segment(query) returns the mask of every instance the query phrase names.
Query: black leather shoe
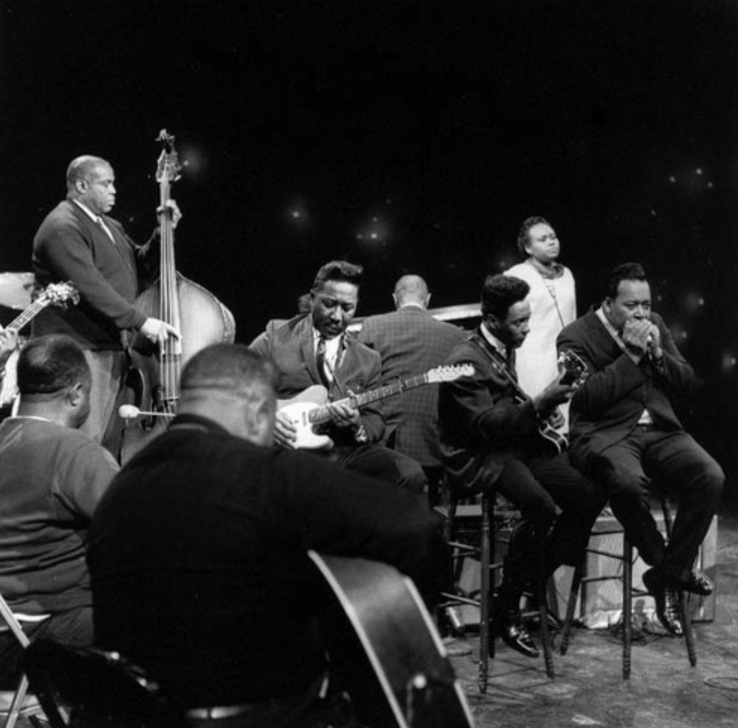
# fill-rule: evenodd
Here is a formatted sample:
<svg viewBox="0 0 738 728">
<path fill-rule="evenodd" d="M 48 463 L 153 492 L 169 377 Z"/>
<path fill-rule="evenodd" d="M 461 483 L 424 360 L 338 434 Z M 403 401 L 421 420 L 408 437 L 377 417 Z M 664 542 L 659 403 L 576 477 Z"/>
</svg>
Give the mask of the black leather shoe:
<svg viewBox="0 0 738 728">
<path fill-rule="evenodd" d="M 526 630 L 519 625 L 515 624 L 498 625 L 497 631 L 503 642 L 513 649 L 526 657 L 535 658 L 539 657 L 539 651 L 533 642 Z"/>
<path fill-rule="evenodd" d="M 684 632 L 681 616 L 678 591 L 673 586 L 669 586 L 659 579 L 658 575 L 651 569 L 643 574 L 643 583 L 654 598 L 657 617 L 666 630 L 674 636 L 682 636 Z"/>
<path fill-rule="evenodd" d="M 502 638 L 503 642 L 516 651 L 527 657 L 535 658 L 539 656 L 539 652 L 525 628 L 520 623 L 519 614 L 507 613 L 496 620 L 492 633 L 493 637 L 496 634 Z"/>
<path fill-rule="evenodd" d="M 680 583 L 680 587 L 684 590 L 697 595 L 704 596 L 708 596 L 714 592 L 714 585 L 710 578 L 702 571 L 695 568 L 690 573 L 688 578 Z"/>
</svg>

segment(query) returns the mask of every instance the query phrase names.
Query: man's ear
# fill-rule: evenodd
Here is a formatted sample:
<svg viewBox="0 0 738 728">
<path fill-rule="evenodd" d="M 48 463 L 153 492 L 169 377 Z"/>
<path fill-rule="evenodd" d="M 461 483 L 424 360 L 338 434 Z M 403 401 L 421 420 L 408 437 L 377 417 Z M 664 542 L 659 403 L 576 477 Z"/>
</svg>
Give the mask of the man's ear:
<svg viewBox="0 0 738 728">
<path fill-rule="evenodd" d="M 488 329 L 493 332 L 497 331 L 499 328 L 499 319 L 493 313 L 489 313 L 484 316 L 483 320 Z"/>
<path fill-rule="evenodd" d="M 69 387 L 67 391 L 67 400 L 71 405 L 75 407 L 79 405 L 82 400 L 83 396 L 83 385 L 80 381 Z"/>
<path fill-rule="evenodd" d="M 257 407 L 251 406 L 248 416 L 247 425 L 250 440 L 255 443 L 265 446 L 270 446 L 273 442 L 273 432 L 274 426 L 275 404 L 273 400 L 266 398 L 261 401 Z"/>
</svg>

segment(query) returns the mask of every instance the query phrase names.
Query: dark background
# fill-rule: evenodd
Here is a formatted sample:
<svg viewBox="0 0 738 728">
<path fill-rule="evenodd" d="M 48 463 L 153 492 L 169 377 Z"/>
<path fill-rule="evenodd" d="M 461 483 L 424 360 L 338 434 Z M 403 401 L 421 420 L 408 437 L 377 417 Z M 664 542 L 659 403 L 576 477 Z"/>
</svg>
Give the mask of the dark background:
<svg viewBox="0 0 738 728">
<path fill-rule="evenodd" d="M 475 302 L 484 276 L 517 262 L 515 236 L 524 217 L 546 215 L 560 234 L 564 261 L 577 278 L 580 313 L 598 298 L 598 278 L 613 264 L 636 258 L 650 271 L 659 308 L 676 333 L 680 347 L 707 382 L 689 424 L 734 479 L 737 468 L 736 325 L 738 146 L 738 4 L 733 0 L 658 1 L 544 0 L 365 0 L 361 2 L 225 2 L 0 0 L 0 271 L 29 271 L 32 237 L 44 216 L 64 195 L 64 170 L 72 157 L 89 152 L 109 159 L 117 173 L 118 201 L 114 214 L 137 240 L 144 241 L 155 223 L 157 136 L 163 126 L 175 135 L 185 170 L 172 190 L 185 215 L 177 234 L 178 270 L 212 291 L 235 313 L 239 341 L 250 341 L 271 317 L 291 316 L 321 263 L 342 255 L 367 267 L 360 314 L 388 310 L 394 280 L 407 271 L 427 278 L 437 306 Z"/>
</svg>

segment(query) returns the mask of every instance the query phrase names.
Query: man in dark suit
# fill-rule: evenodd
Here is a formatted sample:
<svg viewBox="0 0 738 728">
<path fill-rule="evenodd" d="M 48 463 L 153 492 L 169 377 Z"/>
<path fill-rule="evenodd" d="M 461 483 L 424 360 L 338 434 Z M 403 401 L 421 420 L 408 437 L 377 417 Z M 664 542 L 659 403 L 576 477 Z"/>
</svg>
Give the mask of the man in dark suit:
<svg viewBox="0 0 738 728">
<path fill-rule="evenodd" d="M 263 333 L 252 342 L 251 348 L 274 361 L 279 375 L 277 395 L 281 400 L 293 398 L 314 385 L 322 385 L 327 391 L 329 403 L 326 412 L 328 420 L 324 429 L 327 436 L 320 451 L 334 463 L 389 481 L 420 493 L 425 486 L 425 477 L 419 463 L 378 444 L 384 435 L 385 423 L 381 407 L 371 403 L 359 410 L 350 397 L 379 386 L 381 366 L 379 354 L 358 341 L 347 329 L 356 312 L 362 267 L 345 261 L 331 261 L 319 269 L 310 294 L 310 311 L 288 320 L 270 321 Z M 302 434 L 286 409 L 279 409 L 275 426 L 275 441 L 283 447 L 294 448 Z"/>
<path fill-rule="evenodd" d="M 660 621 L 672 634 L 683 634 L 676 592 L 681 589 L 706 596 L 714 589 L 707 576 L 692 567 L 718 505 L 724 481 L 723 471 L 713 458 L 685 431 L 673 406 L 676 399 L 693 393 L 699 383 L 693 369 L 682 356 L 662 318 L 651 310 L 651 290 L 643 268 L 635 262 L 616 267 L 609 276 L 602 305 L 566 327 L 558 336 L 558 350 L 572 350 L 586 362 L 590 376 L 572 398 L 571 411 L 572 456 L 577 464 L 606 488 L 614 514 L 623 525 L 626 537 L 635 545 L 644 561 L 652 567 L 644 575 L 643 582 L 654 596 Z M 650 511 L 649 495 L 653 482 L 680 495 L 680 503 L 670 542 L 666 545 Z"/>
<path fill-rule="evenodd" d="M 560 375 L 538 395 L 530 399 L 519 389 L 514 366 L 514 353 L 528 335 L 530 314 L 528 283 L 515 277 L 499 275 L 486 277 L 482 292 L 482 325 L 469 339 L 456 346 L 449 358 L 449 364 L 472 363 L 475 375 L 440 385 L 439 418 L 441 429 L 441 448 L 451 488 L 461 495 L 472 495 L 494 489 L 520 508 L 521 518 L 513 532 L 504 564 L 503 579 L 495 604 L 495 627 L 505 643 L 523 654 L 534 658 L 539 653 L 521 622 L 520 603 L 523 592 L 563 564 L 579 564 L 592 527 L 605 501 L 600 489 L 571 467 L 540 434 L 541 425 L 553 419 L 561 423 L 563 417 L 556 415 L 558 406 L 570 399 L 576 384 L 562 384 Z M 563 511 L 557 518 L 557 506 Z"/>
<path fill-rule="evenodd" d="M 397 281 L 393 295 L 396 311 L 369 317 L 364 321 L 358 338 L 381 355 L 381 384 L 385 385 L 424 373 L 443 364 L 453 347 L 465 338 L 465 332 L 457 326 L 437 320 L 427 310 L 431 297 L 426 282 L 418 275 L 405 275 Z M 420 462 L 430 481 L 438 482 L 442 467 L 438 442 L 438 384 L 413 389 L 385 400 L 384 410 L 387 426 L 384 439 L 386 445 Z"/>
<path fill-rule="evenodd" d="M 145 246 L 139 247 L 127 236 L 122 224 L 107 215 L 116 202 L 115 176 L 110 163 L 98 157 L 86 155 L 73 160 L 66 171 L 67 198 L 48 214 L 35 236 L 33 246 L 33 264 L 37 285 L 44 287 L 51 283 L 71 281 L 80 292 L 80 305 L 65 308 L 51 307 L 44 310 L 34 319 L 33 336 L 57 333 L 67 334 L 77 341 L 85 351 L 92 373 L 91 412 L 83 431 L 116 453 L 116 443 L 104 441 L 105 433 L 114 415 L 116 398 L 127 370 L 128 362 L 122 335 L 126 331 L 138 331 L 152 342 L 163 343 L 169 336 L 178 336 L 178 332 L 166 322 L 148 316 L 135 307 L 135 300 L 158 257 L 158 247 L 152 246 L 157 232 Z M 181 216 L 175 203 L 171 200 L 165 214 L 172 214 L 174 225 Z"/>
</svg>

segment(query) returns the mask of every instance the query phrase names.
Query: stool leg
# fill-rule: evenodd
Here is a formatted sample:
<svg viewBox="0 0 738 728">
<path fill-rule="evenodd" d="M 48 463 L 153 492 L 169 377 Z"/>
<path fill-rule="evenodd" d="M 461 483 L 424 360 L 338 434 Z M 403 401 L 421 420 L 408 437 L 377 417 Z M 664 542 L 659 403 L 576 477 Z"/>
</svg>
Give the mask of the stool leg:
<svg viewBox="0 0 738 728">
<path fill-rule="evenodd" d="M 687 597 L 684 591 L 680 591 L 679 595 L 680 609 L 688 658 L 691 666 L 695 667 L 697 663 L 697 658 L 693 627 L 687 603 Z M 660 493 L 660 498 L 664 519 L 667 540 L 671 539 L 673 521 L 671 509 L 668 498 L 664 493 Z"/>
<path fill-rule="evenodd" d="M 622 669 L 623 679 L 627 681 L 630 677 L 631 669 L 632 627 L 632 575 L 633 553 L 632 546 L 623 533 L 623 585 L 622 608 L 623 632 L 623 650 Z"/>
<path fill-rule="evenodd" d="M 573 574 L 572 581 L 567 602 L 566 614 L 562 631 L 560 650 L 560 655 L 565 655 L 568 649 L 573 625 L 574 615 L 585 568 L 585 563 L 584 561 L 576 567 Z"/>
<path fill-rule="evenodd" d="M 536 589 L 538 593 L 539 615 L 541 635 L 541 639 L 547 676 L 551 679 L 555 679 L 555 674 L 550 633 L 548 625 L 548 611 L 546 593 L 545 566 L 544 567 L 545 554 L 541 548 L 539 559 L 538 577 L 536 581 Z"/>
<path fill-rule="evenodd" d="M 685 641 L 688 657 L 691 667 L 695 667 L 697 663 L 697 658 L 694 634 L 691 616 L 689 611 L 686 592 L 680 591 L 679 595 L 680 605 Z"/>
<path fill-rule="evenodd" d="M 490 650 L 490 621 L 493 596 L 490 574 L 491 560 L 492 526 L 492 520 L 490 510 L 491 495 L 485 494 L 482 498 L 481 554 L 481 564 L 480 627 L 479 664 L 478 684 L 480 693 L 487 693 Z"/>
</svg>

